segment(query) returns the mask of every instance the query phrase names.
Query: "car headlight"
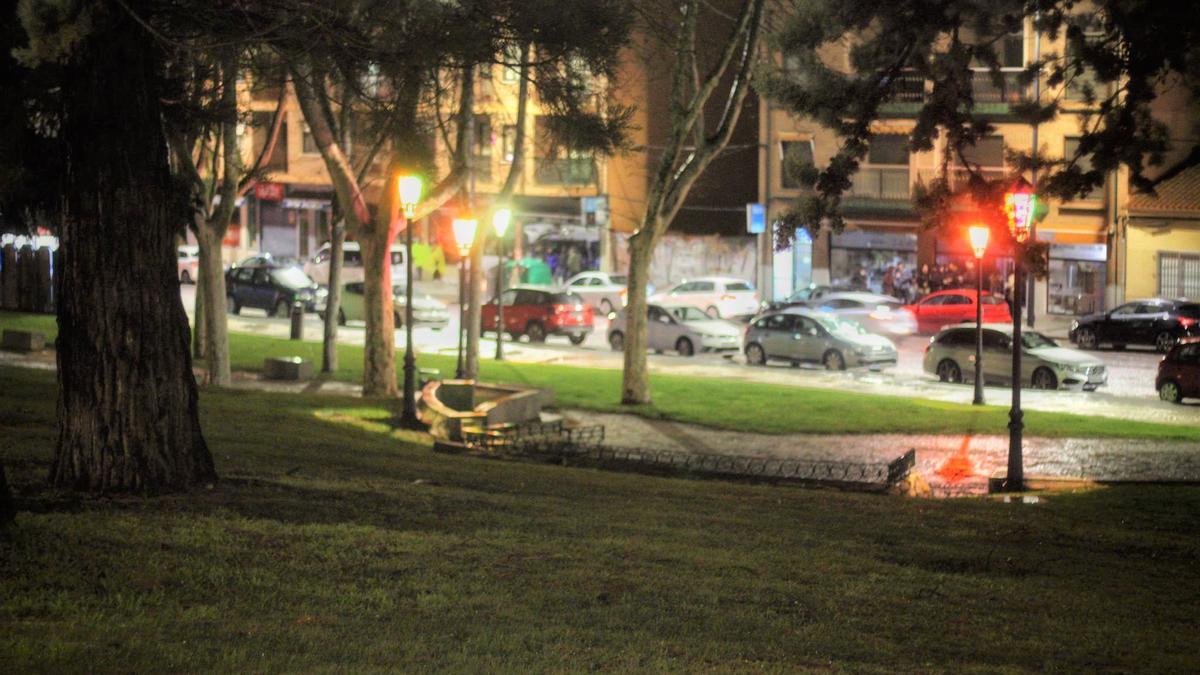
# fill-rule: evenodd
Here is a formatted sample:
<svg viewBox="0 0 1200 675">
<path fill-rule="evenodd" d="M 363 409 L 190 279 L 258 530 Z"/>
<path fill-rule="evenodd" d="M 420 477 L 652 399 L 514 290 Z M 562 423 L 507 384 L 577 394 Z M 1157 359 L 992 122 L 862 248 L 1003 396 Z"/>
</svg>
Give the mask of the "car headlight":
<svg viewBox="0 0 1200 675">
<path fill-rule="evenodd" d="M 1074 332 L 1074 331 L 1078 329 L 1079 325 L 1079 321 L 1073 319 L 1070 325 L 1070 331 Z"/>
</svg>

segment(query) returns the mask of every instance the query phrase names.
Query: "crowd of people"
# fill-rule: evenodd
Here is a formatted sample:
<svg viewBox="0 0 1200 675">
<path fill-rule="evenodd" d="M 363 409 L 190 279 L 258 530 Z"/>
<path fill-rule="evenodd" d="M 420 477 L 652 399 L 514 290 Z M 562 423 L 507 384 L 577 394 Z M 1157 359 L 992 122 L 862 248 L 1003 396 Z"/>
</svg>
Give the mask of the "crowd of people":
<svg viewBox="0 0 1200 675">
<path fill-rule="evenodd" d="M 912 303 L 931 293 L 943 290 L 959 288 L 974 288 L 976 284 L 976 270 L 974 261 L 969 259 L 961 265 L 955 262 L 934 265 L 924 264 L 916 271 L 901 261 L 884 268 L 879 290 L 882 294 L 895 297 L 906 303 Z M 1008 288 L 1011 282 L 996 271 L 984 274 L 984 291 L 1008 298 Z M 851 287 L 868 290 L 868 271 L 863 267 L 850 280 Z"/>
</svg>

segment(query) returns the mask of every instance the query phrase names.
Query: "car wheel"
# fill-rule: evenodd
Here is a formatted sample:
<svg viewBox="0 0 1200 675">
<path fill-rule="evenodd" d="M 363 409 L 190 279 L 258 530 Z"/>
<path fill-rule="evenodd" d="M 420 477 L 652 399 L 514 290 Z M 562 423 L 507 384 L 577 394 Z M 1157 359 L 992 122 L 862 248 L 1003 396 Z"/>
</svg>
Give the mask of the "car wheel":
<svg viewBox="0 0 1200 675">
<path fill-rule="evenodd" d="M 945 359 L 938 364 L 936 371 L 940 381 L 948 383 L 960 383 L 963 381 L 961 369 L 957 363 L 950 359 Z"/>
<path fill-rule="evenodd" d="M 1161 400 L 1173 403 L 1180 403 L 1182 399 L 1181 391 L 1177 383 L 1169 380 L 1163 383 L 1158 392 Z"/>
<path fill-rule="evenodd" d="M 1081 349 L 1088 350 L 1096 349 L 1098 345 L 1096 334 L 1092 328 L 1082 328 L 1078 330 L 1076 337 L 1076 342 Z"/>
<path fill-rule="evenodd" d="M 846 366 L 844 356 L 838 350 L 829 350 L 822 356 L 822 362 L 827 370 L 845 370 Z"/>
<path fill-rule="evenodd" d="M 227 295 L 227 310 L 232 313 L 236 315 L 240 313 L 241 307 L 233 295 Z"/>
<path fill-rule="evenodd" d="M 607 317 L 610 314 L 614 312 L 614 308 L 610 301 L 606 299 L 603 299 L 600 304 L 600 309 L 603 315 Z"/>
<path fill-rule="evenodd" d="M 580 345 L 584 342 L 586 338 L 586 334 L 580 334 L 576 335 L 570 335 L 569 339 L 572 345 Z"/>
<path fill-rule="evenodd" d="M 525 334 L 528 336 L 531 343 L 544 343 L 546 340 L 546 332 L 544 326 L 539 322 L 534 321 L 527 324 Z"/>
<path fill-rule="evenodd" d="M 1156 336 L 1155 343 L 1156 350 L 1160 353 L 1166 353 L 1174 346 L 1177 341 L 1177 338 L 1169 332 L 1163 331 Z"/>
<path fill-rule="evenodd" d="M 691 341 L 687 337 L 682 337 L 677 340 L 675 347 L 680 356 L 691 357 L 694 353 L 694 347 Z"/>
<path fill-rule="evenodd" d="M 180 279 L 181 284 L 191 284 L 192 280 L 189 271 L 185 269 L 181 272 Z"/>
<path fill-rule="evenodd" d="M 622 331 L 614 331 L 609 336 L 609 343 L 612 350 L 620 352 L 624 350 L 624 337 Z"/>
<path fill-rule="evenodd" d="M 289 315 L 289 304 L 285 299 L 280 299 L 275 305 L 270 314 L 271 317 L 279 316 L 283 316 L 285 317 Z"/>
<path fill-rule="evenodd" d="M 767 360 L 764 349 L 757 343 L 751 343 L 746 348 L 746 355 L 748 364 L 756 366 L 761 366 L 765 365 Z"/>
<path fill-rule="evenodd" d="M 343 309 L 339 308 L 337 317 L 338 325 L 342 326 L 346 325 L 346 317 Z"/>
<path fill-rule="evenodd" d="M 1049 368 L 1043 367 L 1039 367 L 1034 372 L 1032 376 L 1032 386 L 1036 389 L 1049 390 L 1058 389 L 1058 384 L 1057 377 Z"/>
<path fill-rule="evenodd" d="M 715 318 L 721 318 L 721 314 L 719 309 L 715 305 L 709 306 L 706 310 L 706 312 L 710 317 Z"/>
</svg>

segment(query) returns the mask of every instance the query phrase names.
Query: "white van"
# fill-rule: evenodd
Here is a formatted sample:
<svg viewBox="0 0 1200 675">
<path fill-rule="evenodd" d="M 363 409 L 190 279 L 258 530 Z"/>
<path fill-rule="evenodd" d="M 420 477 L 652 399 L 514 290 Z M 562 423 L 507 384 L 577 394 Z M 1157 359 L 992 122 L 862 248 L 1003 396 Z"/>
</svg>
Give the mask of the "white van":
<svg viewBox="0 0 1200 675">
<path fill-rule="evenodd" d="M 364 276 L 361 249 L 358 242 L 346 241 L 343 246 L 343 258 L 342 283 L 362 281 Z M 325 242 L 311 259 L 304 264 L 304 272 L 319 284 L 328 287 L 331 244 Z M 406 284 L 406 249 L 400 245 L 393 245 L 390 250 L 392 284 Z"/>
</svg>

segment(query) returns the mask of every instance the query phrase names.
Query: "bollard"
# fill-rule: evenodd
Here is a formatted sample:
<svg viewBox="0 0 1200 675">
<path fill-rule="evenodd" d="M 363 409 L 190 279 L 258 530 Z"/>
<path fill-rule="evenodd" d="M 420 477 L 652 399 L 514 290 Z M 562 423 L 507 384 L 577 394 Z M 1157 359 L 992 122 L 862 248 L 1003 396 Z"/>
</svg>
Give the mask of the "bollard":
<svg viewBox="0 0 1200 675">
<path fill-rule="evenodd" d="M 292 303 L 290 315 L 291 323 L 290 340 L 302 340 L 304 308 L 299 301 Z"/>
</svg>

